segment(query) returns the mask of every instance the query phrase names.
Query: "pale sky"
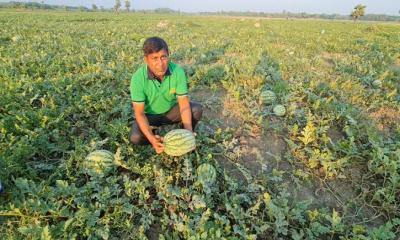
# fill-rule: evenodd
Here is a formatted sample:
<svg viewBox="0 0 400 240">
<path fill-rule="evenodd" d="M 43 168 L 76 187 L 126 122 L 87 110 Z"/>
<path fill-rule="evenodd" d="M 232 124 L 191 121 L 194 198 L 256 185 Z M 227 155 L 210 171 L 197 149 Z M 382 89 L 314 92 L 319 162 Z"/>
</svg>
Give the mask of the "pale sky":
<svg viewBox="0 0 400 240">
<path fill-rule="evenodd" d="M 354 6 L 360 3 L 367 6 L 366 13 L 399 15 L 400 5 L 400 0 L 312 0 L 281 0 L 277 1 L 269 0 L 201 0 L 197 1 L 183 0 L 130 0 L 133 8 L 138 10 L 145 9 L 163 8 L 164 7 L 187 12 L 212 11 L 218 11 L 222 10 L 229 11 L 241 11 L 270 12 L 268 13 L 281 12 L 284 10 L 292 12 L 323 13 L 331 14 L 332 13 L 337 13 L 346 15 L 349 14 Z M 99 6 L 103 6 L 107 8 L 114 6 L 115 0 L 44 0 L 45 3 L 51 4 L 77 6 L 81 5 L 90 7 L 93 3 Z M 121 0 L 122 6 L 124 6 L 124 0 Z M 1 3 L 9 0 L 0 0 Z M 36 1 L 34 0 L 22 0 L 25 1 Z M 42 0 L 36 0 L 38 3 Z"/>
</svg>

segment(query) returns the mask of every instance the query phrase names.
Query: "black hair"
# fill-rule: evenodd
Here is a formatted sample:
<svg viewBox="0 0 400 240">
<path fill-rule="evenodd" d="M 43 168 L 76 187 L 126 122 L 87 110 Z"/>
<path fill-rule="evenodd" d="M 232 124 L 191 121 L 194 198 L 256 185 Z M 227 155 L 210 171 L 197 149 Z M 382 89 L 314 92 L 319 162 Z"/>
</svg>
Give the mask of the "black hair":
<svg viewBox="0 0 400 240">
<path fill-rule="evenodd" d="M 161 38 L 157 37 L 149 37 L 151 38 L 147 38 L 143 44 L 143 52 L 145 56 L 146 56 L 153 53 L 161 51 L 163 48 L 169 55 L 169 51 L 167 43 Z"/>
</svg>

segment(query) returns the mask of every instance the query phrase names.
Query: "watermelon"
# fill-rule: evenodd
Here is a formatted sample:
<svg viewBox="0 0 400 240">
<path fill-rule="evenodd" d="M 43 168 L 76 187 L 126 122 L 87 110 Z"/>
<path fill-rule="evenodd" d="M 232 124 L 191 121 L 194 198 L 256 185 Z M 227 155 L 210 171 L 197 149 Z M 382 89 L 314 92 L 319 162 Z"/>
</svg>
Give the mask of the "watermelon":
<svg viewBox="0 0 400 240">
<path fill-rule="evenodd" d="M 276 96 L 274 92 L 269 90 L 266 90 L 262 92 L 260 96 L 262 102 L 266 104 L 270 104 L 274 102 L 276 100 Z"/>
<path fill-rule="evenodd" d="M 15 36 L 14 36 L 11 38 L 13 42 L 17 42 L 21 40 L 21 36 L 17 35 Z"/>
<path fill-rule="evenodd" d="M 206 204 L 204 200 L 201 196 L 197 195 L 193 195 L 192 198 L 192 203 L 194 208 L 197 209 L 205 208 L 206 206 Z"/>
<path fill-rule="evenodd" d="M 378 80 L 374 80 L 372 83 L 372 85 L 376 88 L 380 88 L 382 85 L 382 81 Z"/>
<path fill-rule="evenodd" d="M 210 164 L 206 163 L 204 163 L 199 166 L 198 167 L 196 171 L 198 180 L 201 184 L 206 185 L 214 183 L 216 179 L 216 171 L 214 167 Z"/>
<path fill-rule="evenodd" d="M 114 155 L 112 152 L 105 150 L 97 150 L 93 152 L 92 152 L 86 157 L 83 165 L 84 165 L 85 170 L 89 175 L 93 176 L 98 175 L 102 175 L 107 174 L 111 170 L 114 165 Z"/>
<path fill-rule="evenodd" d="M 163 142 L 164 146 L 164 152 L 169 155 L 172 156 L 180 156 L 189 152 L 195 149 L 196 146 L 194 133 L 186 129 L 174 129 L 176 130 L 172 130 L 165 135 L 164 138 Z"/>
<path fill-rule="evenodd" d="M 282 105 L 279 104 L 277 105 L 273 108 L 273 112 L 275 115 L 280 117 L 285 115 L 286 111 L 285 107 Z"/>
</svg>

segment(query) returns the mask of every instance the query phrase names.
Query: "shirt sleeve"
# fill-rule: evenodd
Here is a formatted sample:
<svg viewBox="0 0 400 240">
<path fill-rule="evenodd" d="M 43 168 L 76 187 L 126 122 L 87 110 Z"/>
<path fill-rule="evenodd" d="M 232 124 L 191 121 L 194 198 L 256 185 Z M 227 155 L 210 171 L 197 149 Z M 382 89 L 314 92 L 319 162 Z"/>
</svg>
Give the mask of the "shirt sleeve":
<svg viewBox="0 0 400 240">
<path fill-rule="evenodd" d="M 140 81 L 141 79 L 137 77 L 134 76 L 136 75 L 133 75 L 131 81 L 130 88 L 131 98 L 132 102 L 145 102 L 145 96 L 143 86 L 143 81 Z"/>
<path fill-rule="evenodd" d="M 187 77 L 183 69 L 181 67 L 177 72 L 177 81 L 176 94 L 177 96 L 181 96 L 188 95 L 188 84 Z"/>
</svg>

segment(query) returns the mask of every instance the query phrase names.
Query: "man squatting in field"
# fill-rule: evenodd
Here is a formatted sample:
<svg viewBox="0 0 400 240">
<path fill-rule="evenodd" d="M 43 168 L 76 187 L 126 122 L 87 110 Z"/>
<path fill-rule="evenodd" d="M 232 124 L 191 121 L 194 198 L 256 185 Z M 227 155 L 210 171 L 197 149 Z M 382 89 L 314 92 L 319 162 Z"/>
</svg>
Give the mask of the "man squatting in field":
<svg viewBox="0 0 400 240">
<path fill-rule="evenodd" d="M 130 87 L 132 106 L 135 117 L 131 127 L 130 140 L 131 144 L 146 144 L 150 143 L 158 154 L 163 152 L 163 137 L 153 134 L 152 127 L 176 123 L 181 123 L 185 129 L 192 131 L 195 127 L 197 122 L 201 119 L 203 109 L 199 103 L 189 101 L 188 93 L 187 78 L 185 72 L 181 67 L 169 60 L 169 50 L 165 41 L 158 37 L 152 37 L 145 40 L 143 45 L 144 63 L 132 76 Z"/>
</svg>

